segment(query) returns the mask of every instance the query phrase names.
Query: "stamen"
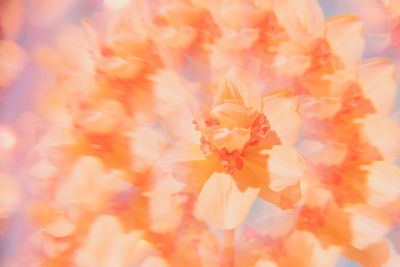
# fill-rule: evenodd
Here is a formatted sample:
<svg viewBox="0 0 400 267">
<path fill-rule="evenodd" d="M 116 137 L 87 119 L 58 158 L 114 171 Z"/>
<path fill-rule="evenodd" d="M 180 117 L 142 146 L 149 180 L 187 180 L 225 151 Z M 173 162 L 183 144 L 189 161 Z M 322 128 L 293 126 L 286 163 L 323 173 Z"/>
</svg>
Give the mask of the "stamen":
<svg viewBox="0 0 400 267">
<path fill-rule="evenodd" d="M 237 149 L 231 152 L 229 152 L 226 148 L 222 148 L 219 152 L 220 159 L 222 160 L 222 166 L 231 174 L 238 170 L 242 169 L 243 165 L 243 161 L 240 157 L 240 153 Z"/>
</svg>

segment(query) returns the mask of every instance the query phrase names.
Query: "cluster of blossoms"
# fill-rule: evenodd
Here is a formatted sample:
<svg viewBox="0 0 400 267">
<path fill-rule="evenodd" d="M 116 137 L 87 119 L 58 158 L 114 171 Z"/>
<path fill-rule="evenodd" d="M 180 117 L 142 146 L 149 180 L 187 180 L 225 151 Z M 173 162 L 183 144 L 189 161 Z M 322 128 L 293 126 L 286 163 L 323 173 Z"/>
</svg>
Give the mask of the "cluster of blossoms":
<svg viewBox="0 0 400 267">
<path fill-rule="evenodd" d="M 26 190 L 22 212 L 27 223 L 23 226 L 24 242 L 17 253 L 8 257 L 6 266 L 54 266 L 105 267 L 134 266 L 148 267 L 189 266 L 332 266 L 343 256 L 365 266 L 397 266 L 400 261 L 400 244 L 388 237 L 400 219 L 400 168 L 395 164 L 400 152 L 400 126 L 389 116 L 394 104 L 397 88 L 395 63 L 383 57 L 364 58 L 365 29 L 363 20 L 355 15 L 338 15 L 326 19 L 317 0 L 148 0 L 104 1 L 104 9 L 78 25 L 70 25 L 58 32 L 53 43 L 32 48 L 32 58 L 46 71 L 36 106 L 38 116 L 33 144 L 26 154 L 22 170 Z M 13 59 L 22 60 L 2 47 L 0 53 L 11 56 L 5 67 L 0 63 L 0 89 L 14 78 L 22 63 L 8 63 Z M 10 194 L 0 173 L 0 220 L 15 201 L 16 193 Z M 381 1 L 382 12 L 400 13 L 400 2 Z M 12 41 L 0 41 L 0 46 L 13 47 Z M 398 43 L 395 26 L 391 46 Z"/>
</svg>

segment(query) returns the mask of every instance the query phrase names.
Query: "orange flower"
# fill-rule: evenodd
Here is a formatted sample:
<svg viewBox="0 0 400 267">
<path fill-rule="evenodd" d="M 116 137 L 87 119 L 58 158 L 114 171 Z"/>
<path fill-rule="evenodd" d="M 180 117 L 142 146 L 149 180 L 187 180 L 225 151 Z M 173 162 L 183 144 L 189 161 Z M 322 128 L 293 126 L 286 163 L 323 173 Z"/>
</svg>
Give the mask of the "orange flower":
<svg viewBox="0 0 400 267">
<path fill-rule="evenodd" d="M 170 152 L 165 155 L 165 160 L 170 163 L 178 163 L 179 167 L 173 168 L 172 172 L 179 176 L 183 175 L 190 186 L 199 188 L 198 203 L 206 219 L 219 227 L 230 229 L 237 227 L 246 216 L 253 202 L 263 188 L 277 192 L 281 192 L 290 186 L 295 186 L 302 175 L 304 167 L 303 158 L 290 146 L 295 142 L 299 125 L 298 102 L 294 95 L 286 91 L 273 91 L 262 96 L 258 86 L 249 73 L 242 70 L 230 70 L 222 75 L 212 87 L 213 101 L 209 109 L 204 109 L 199 113 L 195 113 L 193 126 L 197 131 L 190 130 L 185 139 L 185 133 L 180 132 L 175 135 L 176 129 L 171 128 L 172 135 L 178 137 L 180 144 L 173 147 Z M 164 114 L 163 120 L 168 124 L 176 125 L 173 118 L 169 121 L 168 114 Z M 180 117 L 178 122 L 189 124 L 188 118 Z M 159 87 L 168 80 L 158 80 Z M 164 75 L 157 78 L 165 78 Z"/>
</svg>

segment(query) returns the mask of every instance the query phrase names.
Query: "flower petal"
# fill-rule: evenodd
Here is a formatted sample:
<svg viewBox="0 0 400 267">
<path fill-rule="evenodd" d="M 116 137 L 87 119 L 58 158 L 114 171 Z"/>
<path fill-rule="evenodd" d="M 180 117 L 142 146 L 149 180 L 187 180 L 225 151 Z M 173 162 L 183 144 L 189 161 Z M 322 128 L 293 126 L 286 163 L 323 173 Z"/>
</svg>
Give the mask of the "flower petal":
<svg viewBox="0 0 400 267">
<path fill-rule="evenodd" d="M 392 108 L 394 101 L 397 87 L 395 79 L 395 75 L 396 73 L 394 64 L 390 61 L 386 59 L 382 58 L 374 58 L 363 61 L 358 68 L 358 78 L 360 85 L 360 87 L 365 97 L 371 101 L 377 112 L 377 113 L 385 115 L 389 113 Z"/>
<path fill-rule="evenodd" d="M 352 246 L 358 249 L 364 249 L 373 244 L 381 241 L 390 230 L 390 221 L 386 214 L 379 209 L 366 205 L 357 205 L 346 208 L 346 212 L 352 213 L 350 220 L 351 233 L 351 242 Z"/>
<path fill-rule="evenodd" d="M 138 171 L 140 172 L 150 168 L 159 157 L 160 157 L 166 146 L 166 141 L 162 135 L 154 129 L 147 127 L 138 127 L 132 134 L 132 140 L 130 144 L 130 149 L 132 156 L 133 154 L 131 167 L 134 171 Z"/>
<path fill-rule="evenodd" d="M 207 179 L 214 171 L 220 159 L 215 155 L 211 155 L 207 157 L 205 155 L 200 149 L 200 145 L 174 145 L 172 148 L 165 152 L 159 162 L 161 168 L 164 172 L 171 173 L 174 178 L 179 181 L 184 183 L 188 186 L 187 190 L 195 192 L 199 192 L 202 186 Z"/>
<path fill-rule="evenodd" d="M 368 189 L 367 199 L 368 203 L 376 207 L 381 207 L 386 204 L 392 201 L 396 200 L 396 198 L 400 196 L 400 168 L 394 164 L 389 162 L 381 161 L 376 161 L 369 164 L 367 164 L 360 166 L 360 169 L 368 172 L 366 175 L 366 185 Z"/>
<path fill-rule="evenodd" d="M 239 226 L 242 221 L 244 220 L 248 213 L 252 204 L 256 198 L 260 190 L 260 187 L 245 187 L 240 190 L 236 181 L 235 181 L 230 174 L 214 172 L 205 183 L 198 198 L 198 204 L 205 219 L 218 227 L 225 229 L 233 229 Z"/>
<path fill-rule="evenodd" d="M 368 144 L 378 151 L 381 156 L 384 160 L 391 161 L 395 161 L 399 154 L 400 150 L 400 127 L 387 117 L 382 116 L 373 114 L 369 114 L 363 118 L 354 120 L 356 123 L 360 123 L 360 141 Z"/>
<path fill-rule="evenodd" d="M 280 24 L 286 28 L 290 32 L 306 32 L 313 35 L 320 36 L 323 34 L 324 18 L 323 13 L 317 1 L 313 0 L 299 0 L 295 1 L 289 0 L 280 0 L 278 1 L 274 1 L 273 5 L 273 9 L 278 19 Z"/>
<path fill-rule="evenodd" d="M 263 98 L 263 111 L 267 118 L 270 124 L 272 130 L 276 132 L 278 136 L 281 140 L 282 144 L 287 145 L 293 145 L 296 141 L 300 124 L 300 116 L 298 110 L 299 105 L 299 101 L 298 97 L 294 94 L 288 91 L 282 90 L 278 90 L 267 93 Z"/>
<path fill-rule="evenodd" d="M 260 86 L 255 79 L 251 73 L 244 69 L 240 68 L 232 68 L 227 71 L 221 72 L 217 77 L 217 83 L 215 87 L 216 89 L 214 93 L 214 103 L 215 105 L 231 101 L 244 104 L 246 108 L 254 109 L 261 112 L 262 105 L 261 90 Z"/>
<path fill-rule="evenodd" d="M 258 196 L 259 197 L 264 200 L 277 206 L 280 208 L 285 210 L 294 208 L 294 204 L 298 202 L 300 200 L 301 196 L 300 186 L 299 183 L 298 184 L 291 186 L 286 187 L 286 188 L 281 191 L 275 192 L 268 187 L 269 186 L 264 186 L 261 190 Z"/>
<path fill-rule="evenodd" d="M 174 72 L 165 70 L 160 70 L 150 78 L 154 83 L 153 87 L 155 99 L 155 113 L 161 117 L 161 122 L 166 129 L 175 140 L 184 142 L 188 141 L 192 142 L 199 142 L 200 138 L 200 132 L 196 131 L 192 122 L 194 118 L 193 113 L 198 107 L 197 101 L 193 101 L 191 89 L 183 78 Z"/>
<path fill-rule="evenodd" d="M 209 141 L 219 149 L 226 148 L 230 151 L 238 150 L 240 151 L 250 138 L 250 133 L 248 129 L 240 128 L 235 128 L 231 130 L 221 127 L 217 127 L 209 129 L 205 133 L 205 135 Z"/>
<path fill-rule="evenodd" d="M 339 112 L 342 106 L 342 102 L 340 98 L 332 97 L 318 97 L 318 98 L 311 96 L 303 95 L 305 96 L 301 96 L 300 112 L 305 118 L 322 120 L 326 119 L 331 118 L 338 112 Z"/>
<path fill-rule="evenodd" d="M 352 65 L 361 59 L 364 48 L 365 42 L 363 36 L 364 27 L 363 23 L 359 17 L 351 15 L 341 15 L 330 18 L 326 20 L 326 38 L 328 41 L 335 54 L 339 56 L 345 65 Z"/>
</svg>

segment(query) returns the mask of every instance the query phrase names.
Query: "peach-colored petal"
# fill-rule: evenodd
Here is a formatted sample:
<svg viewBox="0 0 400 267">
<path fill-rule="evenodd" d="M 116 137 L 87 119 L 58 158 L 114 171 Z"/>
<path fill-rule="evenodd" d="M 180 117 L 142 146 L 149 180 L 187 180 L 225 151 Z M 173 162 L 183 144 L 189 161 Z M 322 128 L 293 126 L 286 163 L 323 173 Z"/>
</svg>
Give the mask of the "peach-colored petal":
<svg viewBox="0 0 400 267">
<path fill-rule="evenodd" d="M 317 184 L 311 183 L 303 182 L 302 181 L 301 186 L 302 197 L 303 195 L 302 203 L 304 200 L 304 204 L 311 208 L 319 208 L 322 210 L 326 209 L 334 200 L 334 198 L 331 192 L 327 189 L 322 187 Z"/>
<path fill-rule="evenodd" d="M 342 102 L 340 98 L 332 97 L 320 97 L 318 98 L 310 96 L 305 95 L 300 97 L 301 101 L 300 109 L 300 113 L 306 118 L 322 120 L 326 119 L 331 118 L 338 112 L 339 112 L 342 106 Z"/>
<path fill-rule="evenodd" d="M 310 57 L 306 56 L 298 55 L 288 57 L 284 55 L 280 55 L 278 52 L 278 54 L 275 58 L 274 65 L 276 73 L 278 73 L 283 76 L 294 77 L 298 76 L 303 75 L 306 70 L 310 67 L 311 61 Z"/>
<path fill-rule="evenodd" d="M 184 53 L 192 44 L 196 38 L 196 31 L 194 28 L 184 25 L 186 26 L 181 26 L 179 30 L 172 27 L 164 27 L 155 30 L 152 36 L 155 42 L 158 46 L 158 52 L 165 65 L 171 68 L 177 68 L 181 66 Z"/>
<path fill-rule="evenodd" d="M 144 66 L 144 62 L 140 57 L 131 56 L 123 58 L 115 56 L 113 57 L 106 57 L 99 59 L 98 64 L 100 69 L 105 72 L 109 76 L 114 78 L 125 79 L 135 78 L 140 72 Z"/>
<path fill-rule="evenodd" d="M 361 59 L 365 42 L 363 36 L 364 27 L 363 23 L 360 18 L 352 15 L 340 15 L 327 19 L 326 24 L 326 37 L 333 51 L 336 55 L 340 56 L 341 60 L 347 65 L 353 65 Z"/>
<path fill-rule="evenodd" d="M 306 231 L 294 231 L 290 236 L 284 243 L 287 253 L 282 259 L 279 266 L 300 266 L 304 267 L 309 266 L 334 266 L 338 256 L 341 248 L 337 246 L 325 246 L 313 233 Z"/>
<path fill-rule="evenodd" d="M 349 89 L 350 85 L 351 87 L 357 79 L 357 72 L 352 68 L 346 68 L 337 70 L 333 73 L 331 73 L 324 75 L 324 80 L 328 81 L 329 89 L 328 97 L 329 96 L 335 98 L 335 97 L 340 98 L 341 98 L 346 94 Z"/>
<path fill-rule="evenodd" d="M 279 207 L 280 208 L 285 210 L 289 209 L 293 209 L 295 204 L 299 201 L 301 197 L 301 193 L 299 184 L 287 187 L 281 191 L 276 192 L 272 190 L 267 186 L 262 187 L 262 188 L 258 196 L 260 198 Z"/>
<path fill-rule="evenodd" d="M 304 172 L 305 168 L 305 164 L 304 160 L 298 152 L 294 149 L 290 147 L 282 146 L 278 145 L 273 147 L 270 149 L 263 150 L 262 153 L 269 156 L 268 161 L 268 169 L 270 176 L 270 180 L 269 187 L 274 191 L 280 191 L 284 189 L 289 186 L 295 185 L 302 176 Z"/>
<path fill-rule="evenodd" d="M 173 177 L 179 181 L 184 183 L 197 192 L 206 180 L 214 171 L 219 163 L 219 159 L 214 155 L 208 157 L 200 150 L 200 144 L 193 144 L 189 145 L 183 144 L 177 145 L 166 151 L 158 163 L 164 172 L 171 173 Z"/>
<path fill-rule="evenodd" d="M 162 166 L 166 167 L 166 170 L 168 170 L 168 164 L 172 164 L 177 162 L 196 161 L 206 160 L 206 158 L 205 154 L 201 151 L 200 146 L 200 144 L 190 144 L 192 145 L 184 144 L 178 144 L 171 146 L 171 148 L 166 151 L 161 160 Z"/>
<path fill-rule="evenodd" d="M 154 96 L 156 101 L 154 109 L 156 114 L 161 117 L 161 122 L 174 139 L 178 141 L 194 143 L 199 142 L 200 138 L 200 133 L 196 131 L 193 122 L 194 117 L 193 114 L 198 111 L 198 104 L 193 100 L 192 95 L 194 93 L 190 87 L 183 78 L 173 71 L 160 70 L 150 78 L 154 82 L 153 89 Z"/>
<path fill-rule="evenodd" d="M 279 91 L 274 91 L 270 92 L 263 96 L 263 113 L 266 115 L 271 127 L 271 130 L 275 131 L 281 141 L 283 145 L 293 145 L 296 141 L 300 124 L 300 115 L 298 111 L 299 104 L 299 100 L 297 96 L 292 93 L 288 91 L 281 90 Z"/>
<path fill-rule="evenodd" d="M 79 266 L 85 267 L 90 266 L 102 267 L 121 266 L 128 266 L 130 265 L 137 266 L 148 256 L 155 251 L 149 243 L 141 239 L 142 232 L 138 231 L 124 232 L 121 224 L 117 218 L 109 215 L 104 215 L 99 217 L 98 217 L 91 227 L 90 231 L 83 247 L 78 250 L 75 256 L 75 263 Z"/>
<path fill-rule="evenodd" d="M 152 189 L 155 191 L 164 193 L 171 194 L 179 193 L 184 187 L 184 183 L 182 183 L 173 178 L 172 174 L 158 173 L 161 175 L 157 176 L 156 174 L 156 178 L 154 186 Z"/>
<path fill-rule="evenodd" d="M 174 195 L 164 192 L 154 191 L 149 194 L 149 213 L 150 221 L 149 226 L 152 231 L 156 233 L 166 233 L 175 231 L 175 230 L 181 221 L 184 211 L 185 196 L 179 195 Z"/>
<path fill-rule="evenodd" d="M 248 113 L 246 108 L 242 105 L 234 103 L 222 103 L 224 104 L 217 105 L 213 108 L 211 112 L 221 124 L 225 127 L 231 129 L 235 127 L 241 128 L 245 128 L 249 127 L 250 122 L 251 118 Z"/>
<path fill-rule="evenodd" d="M 214 98 L 214 104 L 218 104 L 226 102 L 231 100 L 236 102 L 243 103 L 245 107 L 256 110 L 260 112 L 262 108 L 262 101 L 261 90 L 260 86 L 253 76 L 250 72 L 244 69 L 240 68 L 232 68 L 227 71 L 221 73 L 217 79 L 217 86 L 215 87 Z"/>
<path fill-rule="evenodd" d="M 360 250 L 353 247 L 348 247 L 343 250 L 341 254 L 345 257 L 353 261 L 358 263 L 362 266 L 368 267 L 381 266 L 386 266 L 385 262 L 386 263 L 389 257 L 389 249 L 387 240 L 382 240 L 381 242 L 374 244 L 370 245 L 365 249 Z"/>
<path fill-rule="evenodd" d="M 154 165 L 155 161 L 160 157 L 166 146 L 166 141 L 164 137 L 160 133 L 154 129 L 147 127 L 138 127 L 132 134 L 132 140 L 130 146 L 130 150 L 133 156 L 131 166 L 134 171 L 143 171 Z"/>
<path fill-rule="evenodd" d="M 211 45 L 210 60 L 210 64 L 213 69 L 227 69 L 233 66 L 244 66 L 246 59 L 246 51 L 252 47 L 256 42 L 259 36 L 259 30 L 251 28 L 252 29 L 246 28 L 238 32 L 234 31 L 227 31 L 222 38 L 217 39 L 213 45 Z"/>
<path fill-rule="evenodd" d="M 192 25 L 198 18 L 200 14 L 200 10 L 192 5 L 188 2 L 180 1 L 171 1 L 171 2 L 163 4 L 160 10 L 160 14 L 166 21 L 169 25 L 178 28 L 183 25 Z"/>
<path fill-rule="evenodd" d="M 208 140 L 219 149 L 225 148 L 229 151 L 233 151 L 236 150 L 240 151 L 243 147 L 248 141 L 250 137 L 250 133 L 248 129 L 240 128 L 235 128 L 231 130 L 227 129 L 223 127 L 216 127 L 208 130 L 204 133 Z"/>
<path fill-rule="evenodd" d="M 72 133 L 68 131 L 52 130 L 54 131 L 49 131 L 44 134 L 40 139 L 37 145 L 38 152 L 42 152 L 46 153 L 47 150 L 52 148 L 66 146 L 76 144 L 77 140 L 77 137 L 72 134 Z"/>
<path fill-rule="evenodd" d="M 106 172 L 104 166 L 101 161 L 97 158 L 89 156 L 81 156 L 75 163 L 70 175 L 62 184 L 56 196 L 56 201 L 63 205 L 81 205 L 83 208 L 91 210 L 96 210 L 102 207 L 117 187 L 118 183 L 122 179 L 124 174 L 121 170 L 113 170 Z"/>
<path fill-rule="evenodd" d="M 278 19 L 280 24 L 286 28 L 290 32 L 305 32 L 312 35 L 321 36 L 323 33 L 324 22 L 324 18 L 322 10 L 319 5 L 317 1 L 313 0 L 301 0 L 297 1 L 285 0 L 279 1 L 274 1 L 273 5 L 273 9 Z"/>
<path fill-rule="evenodd" d="M 394 164 L 388 162 L 382 161 L 376 161 L 369 164 L 367 164 L 360 166 L 360 169 L 368 172 L 366 176 L 366 183 L 369 190 L 367 195 L 367 199 L 368 203 L 376 207 L 380 207 L 395 200 L 400 196 L 400 168 Z"/>
<path fill-rule="evenodd" d="M 377 113 L 385 115 L 390 112 L 394 102 L 397 88 L 395 77 L 396 73 L 394 64 L 388 60 L 383 58 L 375 58 L 362 61 L 358 69 L 358 78 L 359 84 L 365 98 L 369 99 L 371 101 L 377 112 Z"/>
<path fill-rule="evenodd" d="M 323 143 L 310 139 L 306 139 L 300 144 L 299 151 L 306 158 L 315 164 L 323 164 L 328 166 L 331 165 L 337 165 L 341 163 L 345 158 L 347 154 L 348 150 L 347 146 L 345 144 L 329 142 Z"/>
<path fill-rule="evenodd" d="M 400 127 L 387 117 L 382 116 L 378 115 L 371 114 L 359 119 L 354 122 L 360 123 L 360 138 L 361 142 L 365 142 L 377 150 L 380 154 L 384 160 L 391 161 L 395 161 L 399 155 L 400 149 Z"/>
<path fill-rule="evenodd" d="M 198 198 L 198 204 L 201 210 L 203 217 L 216 226 L 225 229 L 233 229 L 239 226 L 240 224 L 245 218 L 249 211 L 252 204 L 256 198 L 261 188 L 244 186 L 240 187 L 230 174 L 214 172 L 205 183 Z"/>
<path fill-rule="evenodd" d="M 234 2 L 228 4 L 222 5 L 220 12 L 221 17 L 223 22 L 223 24 L 236 30 L 244 28 L 251 28 L 256 26 L 260 19 L 261 11 L 256 8 L 251 4 L 244 2 L 237 1 L 236 3 Z"/>
<path fill-rule="evenodd" d="M 386 214 L 382 211 L 378 209 L 365 205 L 358 205 L 356 206 L 351 206 L 345 209 L 348 213 L 349 211 L 352 215 L 350 221 L 350 226 L 352 230 L 352 237 L 351 243 L 355 248 L 360 249 L 364 249 L 373 244 L 381 241 L 390 229 L 390 221 Z"/>
<path fill-rule="evenodd" d="M 116 130 L 121 123 L 121 121 L 124 115 L 124 108 L 120 102 L 111 99 L 107 99 L 102 101 L 92 109 L 90 109 L 82 114 L 79 119 L 79 123 L 83 128 L 89 132 L 93 133 L 102 134 L 106 134 Z"/>
</svg>

